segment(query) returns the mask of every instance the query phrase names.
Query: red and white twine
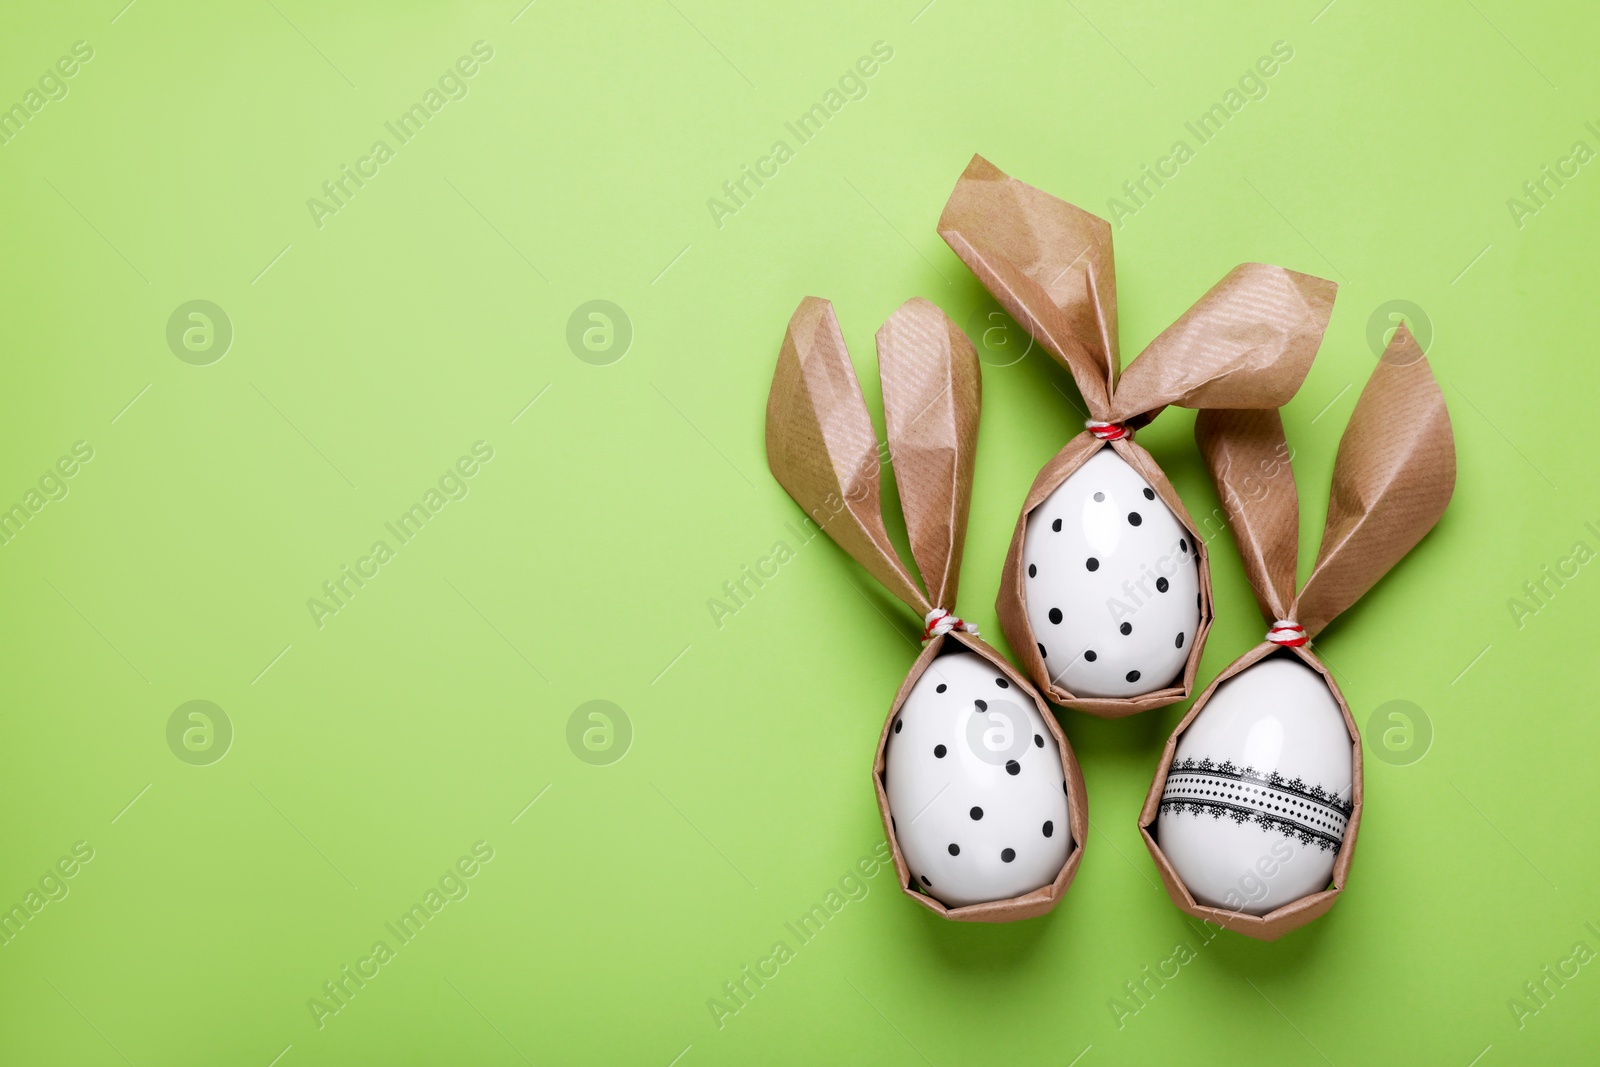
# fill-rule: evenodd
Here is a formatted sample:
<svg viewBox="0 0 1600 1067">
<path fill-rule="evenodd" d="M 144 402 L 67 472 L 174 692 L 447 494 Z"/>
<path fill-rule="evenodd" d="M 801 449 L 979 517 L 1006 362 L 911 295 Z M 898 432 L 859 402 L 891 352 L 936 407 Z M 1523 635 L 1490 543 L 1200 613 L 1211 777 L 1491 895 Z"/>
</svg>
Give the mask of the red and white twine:
<svg viewBox="0 0 1600 1067">
<path fill-rule="evenodd" d="M 1266 634 L 1267 641 L 1286 647 L 1300 647 L 1306 644 L 1309 639 L 1304 628 L 1292 620 L 1284 620 L 1280 619 L 1275 621 Z"/>
<path fill-rule="evenodd" d="M 1094 420 L 1088 420 L 1085 425 L 1089 432 L 1097 439 L 1107 441 L 1114 441 L 1132 437 L 1134 431 L 1119 422 L 1105 422 Z"/>
<path fill-rule="evenodd" d="M 947 634 L 953 630 L 959 629 L 975 637 L 980 636 L 978 629 L 943 608 L 935 608 L 925 616 L 925 627 L 922 640 L 927 641 Z"/>
</svg>

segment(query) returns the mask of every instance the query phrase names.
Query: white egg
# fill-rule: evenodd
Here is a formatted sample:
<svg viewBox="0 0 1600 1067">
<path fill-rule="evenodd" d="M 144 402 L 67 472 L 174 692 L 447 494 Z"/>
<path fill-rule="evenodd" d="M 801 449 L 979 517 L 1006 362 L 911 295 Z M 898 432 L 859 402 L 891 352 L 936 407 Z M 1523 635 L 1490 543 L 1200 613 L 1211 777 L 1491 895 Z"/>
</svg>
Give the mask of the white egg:
<svg viewBox="0 0 1600 1067">
<path fill-rule="evenodd" d="M 1323 676 L 1285 653 L 1256 662 L 1219 686 L 1180 739 L 1162 797 L 1155 835 L 1164 854 L 1198 903 L 1259 916 L 1328 886 L 1351 811 L 1353 746 L 1338 705 Z"/>
<path fill-rule="evenodd" d="M 1183 671 L 1200 619 L 1200 587 L 1197 558 L 1191 535 L 1143 478 L 1108 446 L 1092 456 L 1029 515 L 1024 541 L 1025 607 L 1028 620 L 1053 682 L 1078 697 L 1133 697 L 1171 686 Z"/>
<path fill-rule="evenodd" d="M 886 788 L 896 839 L 915 883 L 930 895 L 951 907 L 1008 899 L 1051 884 L 1061 870 L 1072 844 L 1060 751 L 1033 701 L 984 658 L 964 650 L 937 657 L 913 686 L 890 729 L 886 757 Z"/>
</svg>

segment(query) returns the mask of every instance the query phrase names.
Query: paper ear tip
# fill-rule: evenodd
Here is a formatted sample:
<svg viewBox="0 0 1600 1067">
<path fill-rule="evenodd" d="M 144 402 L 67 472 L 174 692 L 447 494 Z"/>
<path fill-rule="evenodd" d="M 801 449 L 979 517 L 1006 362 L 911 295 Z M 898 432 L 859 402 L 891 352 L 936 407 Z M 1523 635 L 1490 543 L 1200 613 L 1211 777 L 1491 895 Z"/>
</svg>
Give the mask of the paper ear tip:
<svg viewBox="0 0 1600 1067">
<path fill-rule="evenodd" d="M 830 300 L 821 297 L 808 295 L 802 299 L 791 316 L 788 328 L 791 335 L 802 332 L 808 328 L 836 320 L 834 309 Z"/>
<path fill-rule="evenodd" d="M 1005 180 L 1008 176 L 979 154 L 975 153 L 968 162 L 954 186 L 941 213 L 937 226 L 938 232 L 948 242 L 953 231 L 949 227 L 960 218 L 964 209 L 968 209 L 975 191 L 969 187 L 969 183 Z"/>
<path fill-rule="evenodd" d="M 880 354 L 880 368 L 887 352 L 893 347 L 897 352 L 905 344 L 930 352 L 929 344 L 937 344 L 942 359 L 948 359 L 954 368 L 963 368 L 977 378 L 978 358 L 975 346 L 964 330 L 935 302 L 921 297 L 912 297 L 897 308 L 877 331 L 876 339 Z"/>
<path fill-rule="evenodd" d="M 1269 273 L 1280 274 L 1288 278 L 1300 289 L 1323 298 L 1331 305 L 1337 293 L 1339 287 L 1337 282 L 1323 277 L 1293 270 L 1279 265 L 1253 261 L 1238 264 L 1229 274 L 1250 274 Z"/>
<path fill-rule="evenodd" d="M 1303 291 L 1307 291 L 1313 294 L 1319 302 L 1326 306 L 1330 313 L 1339 289 L 1339 284 L 1332 280 L 1318 276 L 1294 272 L 1290 272 L 1294 274 Z"/>
<path fill-rule="evenodd" d="M 987 179 L 1006 176 L 1001 170 L 979 153 L 974 153 L 968 162 L 962 174 L 963 179 Z"/>
<path fill-rule="evenodd" d="M 1442 404 L 1442 387 L 1421 344 L 1411 330 L 1408 323 L 1403 320 L 1396 325 L 1380 359 L 1380 367 L 1386 364 L 1397 369 L 1416 367 L 1432 386 L 1433 390 L 1440 392 Z"/>
<path fill-rule="evenodd" d="M 941 324 L 949 322 L 949 318 L 938 304 L 923 297 L 912 297 L 903 302 L 889 317 L 883 325 L 888 326 L 893 323 L 910 320 L 923 320 Z"/>
</svg>

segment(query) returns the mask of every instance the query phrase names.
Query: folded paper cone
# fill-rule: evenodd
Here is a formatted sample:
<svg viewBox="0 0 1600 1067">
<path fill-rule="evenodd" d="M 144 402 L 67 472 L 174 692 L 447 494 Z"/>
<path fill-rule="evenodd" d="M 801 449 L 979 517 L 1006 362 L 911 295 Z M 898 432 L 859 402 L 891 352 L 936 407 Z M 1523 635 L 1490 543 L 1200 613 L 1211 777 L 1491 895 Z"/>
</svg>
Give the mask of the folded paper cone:
<svg viewBox="0 0 1600 1067">
<path fill-rule="evenodd" d="M 1072 749 L 1044 700 L 1025 679 L 953 613 L 971 492 L 981 390 L 978 358 L 969 340 L 931 302 L 908 300 L 877 334 L 887 433 L 917 578 L 901 559 L 882 522 L 879 445 L 831 304 L 808 297 L 792 316 L 775 372 L 767 413 L 768 463 L 775 477 L 825 532 L 923 620 L 925 646 L 899 688 L 880 734 L 872 771 L 878 806 L 903 891 L 932 911 L 958 921 L 1001 922 L 1037 916 L 1054 906 L 1077 872 L 1088 830 L 1084 785 Z"/>
<path fill-rule="evenodd" d="M 1071 440 L 1034 480 L 1015 528 L 996 606 L 1002 627 L 1023 668 L 1051 701 L 1108 718 L 1128 715 L 1180 701 L 1190 695 L 1213 614 L 1205 543 L 1169 481 L 1131 435 L 1171 404 L 1187 407 L 1276 408 L 1291 399 L 1309 369 L 1328 321 L 1336 289 L 1332 282 L 1265 264 L 1242 264 L 1231 271 L 1122 370 L 1118 346 L 1111 227 L 1103 219 L 1008 176 L 979 156 L 972 159 L 939 219 L 939 232 L 1000 303 L 1073 376 L 1090 414 L 1090 429 Z"/>
<path fill-rule="evenodd" d="M 1402 326 L 1361 393 L 1338 449 L 1324 534 L 1312 574 L 1296 595 L 1299 499 L 1281 420 L 1276 411 L 1207 410 L 1197 419 L 1196 436 L 1237 542 L 1253 592 L 1269 626 L 1268 639 L 1228 667 L 1197 700 L 1167 742 L 1139 819 L 1141 833 L 1172 900 L 1183 912 L 1257 939 L 1272 940 L 1327 912 L 1346 887 L 1363 810 L 1361 740 L 1351 709 L 1330 674 L 1306 643 L 1373 586 L 1438 522 L 1454 489 L 1454 441 L 1443 397 L 1417 344 Z M 1284 665 L 1297 662 L 1315 673 L 1310 683 Z M 1191 750 L 1176 769 L 1173 761 L 1187 745 Z"/>
</svg>

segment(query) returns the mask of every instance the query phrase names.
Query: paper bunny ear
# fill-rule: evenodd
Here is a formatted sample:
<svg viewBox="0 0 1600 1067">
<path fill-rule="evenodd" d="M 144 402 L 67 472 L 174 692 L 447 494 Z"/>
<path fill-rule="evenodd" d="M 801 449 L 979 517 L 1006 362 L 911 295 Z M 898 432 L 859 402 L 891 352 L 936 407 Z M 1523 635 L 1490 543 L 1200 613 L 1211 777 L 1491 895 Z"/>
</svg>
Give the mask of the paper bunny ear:
<svg viewBox="0 0 1600 1067">
<path fill-rule="evenodd" d="M 1436 524 L 1452 495 L 1455 478 L 1455 453 L 1452 430 L 1443 395 L 1421 350 L 1404 325 L 1397 330 L 1362 393 L 1340 443 L 1334 467 L 1330 505 L 1317 561 L 1295 607 L 1299 623 L 1313 635 L 1361 597 Z"/>
<path fill-rule="evenodd" d="M 880 498 L 880 458 L 876 435 L 831 303 L 816 297 L 806 297 L 792 316 L 782 345 L 767 406 L 766 442 L 770 469 L 789 494 L 826 533 L 892 593 L 923 617 L 933 608 L 906 569 L 883 527 Z"/>
<path fill-rule="evenodd" d="M 1244 569 L 1264 617 L 1269 621 L 1289 618 L 1295 596 L 1298 555 L 1298 496 L 1281 418 L 1277 410 L 1209 409 L 1198 412 L 1195 427 L 1196 440 L 1213 480 L 1244 565 Z"/>
<path fill-rule="evenodd" d="M 1330 281 L 1268 264 L 1248 263 L 1235 267 L 1152 342 L 1126 369 L 1116 389 L 1108 421 L 1143 423 L 1168 404 L 1194 408 L 1279 408 L 1290 400 L 1306 377 L 1329 321 L 1337 287 Z"/>
<path fill-rule="evenodd" d="M 1092 214 L 1007 175 L 976 155 L 954 189 L 939 222 L 939 233 L 1006 310 L 1069 369 L 1094 419 L 1141 426 L 1165 406 L 1257 408 L 1280 407 L 1294 395 L 1306 374 L 1327 326 L 1337 286 L 1333 282 L 1266 264 L 1250 263 L 1237 266 L 1159 337 L 1119 376 L 1115 283 L 1110 224 Z"/>
<path fill-rule="evenodd" d="M 900 307 L 878 331 L 877 340 L 888 443 L 913 555 L 932 605 L 954 609 L 970 504 L 981 396 L 980 364 L 971 341 L 938 307 L 925 299 L 912 299 Z"/>
<path fill-rule="evenodd" d="M 1117 319 L 1111 228 L 1107 221 L 1005 174 L 976 154 L 958 181 L 939 219 L 938 232 L 1001 305 L 1070 371 L 1093 417 L 1104 419 L 1118 372 Z"/>
</svg>

